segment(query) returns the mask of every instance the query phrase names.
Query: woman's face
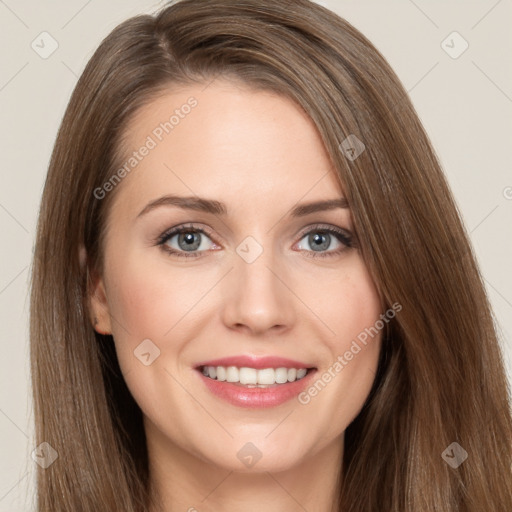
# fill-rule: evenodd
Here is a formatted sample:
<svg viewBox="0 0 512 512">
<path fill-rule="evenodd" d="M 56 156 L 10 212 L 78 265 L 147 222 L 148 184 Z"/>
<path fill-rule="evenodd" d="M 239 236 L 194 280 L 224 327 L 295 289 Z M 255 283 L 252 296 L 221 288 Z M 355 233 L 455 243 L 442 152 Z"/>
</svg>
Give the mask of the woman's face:
<svg viewBox="0 0 512 512">
<path fill-rule="evenodd" d="M 129 389 L 142 410 L 149 448 L 156 458 L 175 455 L 237 471 L 278 471 L 293 467 L 321 453 L 340 455 L 344 431 L 361 409 L 374 381 L 382 333 L 368 335 L 383 313 L 377 292 L 357 247 L 350 212 L 343 204 L 343 195 L 319 135 L 310 119 L 290 100 L 267 92 L 258 92 L 227 81 L 217 81 L 205 89 L 205 84 L 173 90 L 142 109 L 126 130 L 124 174 L 95 192 L 98 198 L 118 187 L 109 213 L 103 276 L 99 279 L 91 302 L 99 331 L 112 332 L 120 366 Z M 310 206 L 323 201 L 339 201 L 339 205 L 329 209 Z M 183 227 L 182 235 L 170 232 Z"/>
</svg>

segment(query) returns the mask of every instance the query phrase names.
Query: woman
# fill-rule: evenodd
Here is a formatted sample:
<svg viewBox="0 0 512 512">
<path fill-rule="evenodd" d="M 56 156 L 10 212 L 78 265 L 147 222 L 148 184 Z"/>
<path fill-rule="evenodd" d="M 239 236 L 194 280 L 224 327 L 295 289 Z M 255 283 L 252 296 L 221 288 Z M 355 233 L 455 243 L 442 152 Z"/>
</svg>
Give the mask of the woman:
<svg viewBox="0 0 512 512">
<path fill-rule="evenodd" d="M 37 443 L 58 454 L 38 475 L 38 511 L 171 511 L 180 510 L 451 511 L 512 510 L 512 425 L 506 376 L 490 308 L 468 238 L 434 152 L 402 85 L 380 53 L 352 25 L 308 0 L 182 0 L 151 16 L 139 16 L 122 23 L 100 44 L 76 86 L 58 134 L 43 195 L 34 260 L 31 311 L 31 350 Z"/>
</svg>

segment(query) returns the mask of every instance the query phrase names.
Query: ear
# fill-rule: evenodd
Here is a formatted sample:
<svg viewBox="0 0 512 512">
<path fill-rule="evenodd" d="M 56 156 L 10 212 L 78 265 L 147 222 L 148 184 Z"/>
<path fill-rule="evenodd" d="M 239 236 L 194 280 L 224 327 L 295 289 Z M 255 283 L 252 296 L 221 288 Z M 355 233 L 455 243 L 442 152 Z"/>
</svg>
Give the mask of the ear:
<svg viewBox="0 0 512 512">
<path fill-rule="evenodd" d="M 90 319 L 94 329 L 100 334 L 105 335 L 109 335 L 112 333 L 111 328 L 111 320 L 107 297 L 103 278 L 94 270 L 88 268 L 87 259 L 85 248 L 82 245 L 79 250 L 79 259 L 81 268 L 87 268 L 87 296 Z"/>
</svg>

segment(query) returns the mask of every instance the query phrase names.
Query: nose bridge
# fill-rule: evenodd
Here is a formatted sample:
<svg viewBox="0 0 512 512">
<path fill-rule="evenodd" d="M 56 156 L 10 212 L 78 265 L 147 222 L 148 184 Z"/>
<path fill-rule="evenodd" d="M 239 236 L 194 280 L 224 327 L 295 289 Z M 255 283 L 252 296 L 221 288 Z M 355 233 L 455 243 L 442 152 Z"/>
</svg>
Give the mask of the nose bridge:
<svg viewBox="0 0 512 512">
<path fill-rule="evenodd" d="M 284 265 L 279 264 L 269 241 L 271 237 L 267 237 L 265 245 L 254 237 L 248 235 L 237 247 L 233 262 L 234 268 L 231 274 L 229 285 L 231 289 L 226 295 L 226 299 L 224 307 L 224 319 L 226 323 L 232 326 L 244 325 L 252 331 L 259 332 L 278 326 L 290 326 L 293 319 L 293 310 L 292 295 L 283 282 L 286 282 L 286 273 Z"/>
</svg>

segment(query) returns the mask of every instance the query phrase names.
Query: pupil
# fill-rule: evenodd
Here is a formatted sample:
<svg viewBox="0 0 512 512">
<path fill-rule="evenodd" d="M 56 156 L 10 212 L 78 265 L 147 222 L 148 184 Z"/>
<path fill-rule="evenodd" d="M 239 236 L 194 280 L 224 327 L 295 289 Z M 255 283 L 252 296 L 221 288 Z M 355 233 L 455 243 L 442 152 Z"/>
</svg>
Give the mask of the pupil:
<svg viewBox="0 0 512 512">
<path fill-rule="evenodd" d="M 312 236 L 310 236 L 310 244 L 312 239 L 315 242 L 311 244 L 315 249 L 315 247 L 321 249 L 327 249 L 329 246 L 329 234 L 316 234 Z"/>
<path fill-rule="evenodd" d="M 198 248 L 200 244 L 200 242 L 198 242 L 198 237 L 195 241 L 194 238 L 198 234 L 194 233 L 189 233 L 185 234 L 180 234 L 178 243 L 179 243 L 181 248 L 187 251 L 190 251 Z M 181 242 L 185 242 L 185 246 L 183 247 L 181 246 Z"/>
</svg>

